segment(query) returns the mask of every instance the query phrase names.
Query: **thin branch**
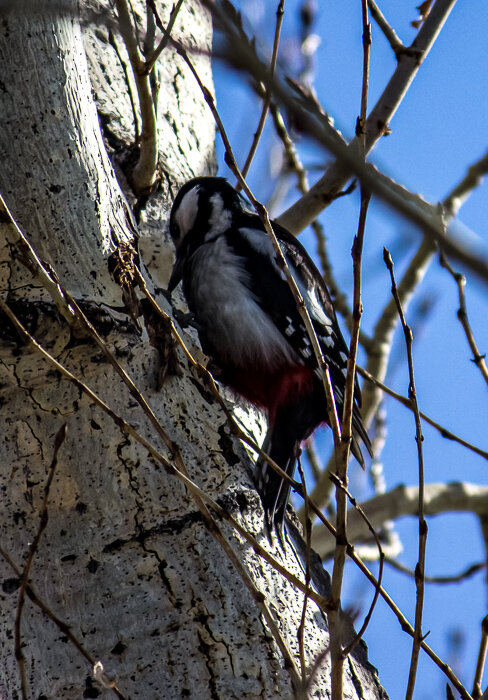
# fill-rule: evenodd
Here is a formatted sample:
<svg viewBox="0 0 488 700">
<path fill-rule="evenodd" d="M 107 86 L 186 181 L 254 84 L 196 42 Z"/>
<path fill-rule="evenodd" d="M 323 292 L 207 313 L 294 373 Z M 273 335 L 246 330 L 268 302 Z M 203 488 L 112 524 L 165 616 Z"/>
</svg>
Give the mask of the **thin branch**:
<svg viewBox="0 0 488 700">
<path fill-rule="evenodd" d="M 279 0 L 278 7 L 276 13 L 276 23 L 272 54 L 268 80 L 266 83 L 266 88 L 260 117 L 251 147 L 242 170 L 242 176 L 244 179 L 247 175 L 258 146 L 265 124 L 271 101 L 272 88 L 277 60 L 280 35 L 284 12 L 284 0 Z M 238 191 L 241 187 L 240 182 L 238 182 L 236 188 Z"/>
<path fill-rule="evenodd" d="M 424 503 L 425 515 L 430 516 L 446 513 L 463 512 L 474 514 L 482 518 L 488 516 L 488 486 L 481 484 L 462 482 L 430 483 L 425 486 Z M 401 484 L 387 492 L 373 497 L 360 505 L 376 530 L 380 529 L 385 521 L 398 519 L 407 516 L 418 516 L 418 486 L 408 486 Z M 313 529 L 312 545 L 322 558 L 329 558 L 334 551 L 334 540 L 329 523 L 324 528 L 317 524 Z M 348 538 L 351 543 L 364 541 L 368 538 L 369 534 L 362 521 L 354 510 L 349 510 L 348 517 Z"/>
<path fill-rule="evenodd" d="M 170 41 L 171 33 L 184 0 L 178 0 L 177 5 L 173 5 L 167 27 L 164 31 L 163 37 L 152 55 L 146 59 L 145 71 L 146 75 L 149 75 L 153 69 L 159 57 Z M 157 12 L 154 0 L 150 0 L 151 9 L 156 17 Z"/>
<path fill-rule="evenodd" d="M 331 601 L 332 611 L 329 618 L 331 661 L 331 700 L 343 700 L 343 668 L 345 656 L 342 644 L 341 599 L 346 552 L 347 536 L 347 493 L 348 479 L 347 472 L 352 438 L 352 418 L 353 418 L 357 352 L 362 311 L 361 290 L 362 277 L 361 272 L 362 254 L 367 212 L 370 200 L 370 193 L 361 185 L 361 200 L 357 234 L 354 239 L 352 250 L 354 286 L 353 297 L 353 319 L 348 357 L 341 428 L 341 443 L 338 451 L 336 448 L 338 482 L 344 487 L 336 489 L 336 525 L 337 535 L 331 583 Z M 367 0 L 361 0 L 362 19 L 363 67 L 360 113 L 357 123 L 357 132 L 360 139 L 362 158 L 366 157 L 366 138 L 365 125 L 368 93 L 371 39 L 371 27 L 369 22 Z"/>
<path fill-rule="evenodd" d="M 59 618 L 46 604 L 39 596 L 31 582 L 26 585 L 26 593 L 31 601 L 56 625 L 63 635 L 67 637 L 80 654 L 85 658 L 90 665 L 93 670 L 97 663 L 96 659 L 87 651 L 71 630 L 70 626 Z M 20 580 L 22 573 L 5 550 L 0 545 L 0 555 L 9 565 Z M 105 687 L 111 689 L 119 700 L 127 700 L 126 696 L 121 693 L 116 685 L 115 681 L 110 681 Z"/>
<path fill-rule="evenodd" d="M 302 690 L 307 688 L 307 670 L 305 652 L 304 637 L 307 607 L 309 598 L 309 590 L 311 579 L 310 563 L 311 545 L 311 531 L 312 525 L 309 513 L 309 500 L 304 473 L 302 467 L 300 458 L 298 458 L 297 464 L 305 496 L 305 511 L 306 515 L 305 528 L 305 541 L 306 545 L 305 552 L 305 590 L 301 618 L 297 633 L 301 671 L 301 686 Z M 307 695 L 305 690 L 305 700 Z"/>
<path fill-rule="evenodd" d="M 54 443 L 54 452 L 47 479 L 44 489 L 44 494 L 41 506 L 38 531 L 29 547 L 29 552 L 25 566 L 22 574 L 18 600 L 16 617 L 14 626 L 15 654 L 19 669 L 22 693 L 23 700 L 28 700 L 29 695 L 25 670 L 25 658 L 22 650 L 21 633 L 21 623 L 26 591 L 28 585 L 30 572 L 34 558 L 38 548 L 40 540 L 48 522 L 48 501 L 50 489 L 57 464 L 58 458 L 58 453 L 66 437 L 67 425 L 65 422 L 61 427 L 56 435 Z"/>
<path fill-rule="evenodd" d="M 434 662 L 460 694 L 461 700 L 473 700 L 472 696 L 468 692 L 452 670 L 426 643 L 425 640 L 421 640 L 420 646 Z M 397 618 L 401 626 L 402 630 L 414 638 L 415 633 L 414 629 L 386 591 L 381 586 L 380 594 Z M 377 586 L 377 580 L 374 576 L 355 553 L 353 547 L 349 545 L 348 550 L 348 555 L 357 565 L 366 577 L 373 585 Z"/>
<path fill-rule="evenodd" d="M 463 700 L 473 700 L 471 696 L 449 666 L 426 644 L 425 640 L 422 640 L 420 646 L 441 670 L 452 684 L 458 691 Z M 397 618 L 403 630 L 413 638 L 415 633 L 413 628 L 388 593 L 381 586 L 380 594 Z M 378 584 L 376 577 L 372 574 L 364 563 L 356 553 L 353 546 L 349 544 L 347 546 L 347 554 L 375 588 Z M 315 514 L 332 536 L 335 542 L 337 534 L 335 529 L 332 524 L 328 521 L 311 499 L 310 506 Z M 487 496 L 486 494 L 479 499 L 482 504 L 483 512 L 486 511 Z M 475 486 L 472 488 L 477 491 L 479 487 Z M 453 486 L 460 487 L 459 483 Z M 442 484 L 441 487 L 446 485 Z"/>
<path fill-rule="evenodd" d="M 373 18 L 389 43 L 398 59 L 401 53 L 406 50 L 406 49 L 396 33 L 389 23 L 387 21 L 377 4 L 372 0 L 368 0 L 368 6 L 370 10 L 372 18 Z"/>
<path fill-rule="evenodd" d="M 482 697 L 483 692 L 481 686 L 488 645 L 488 615 L 483 618 L 481 625 L 481 638 L 473 686 L 472 695 L 475 700 L 477 700 Z"/>
<path fill-rule="evenodd" d="M 378 581 L 375 590 L 374 596 L 368 612 L 359 631 L 343 652 L 344 659 L 349 655 L 357 644 L 362 638 L 370 621 L 379 596 L 383 574 L 383 567 L 384 555 L 380 541 L 373 527 L 361 507 L 356 500 L 345 487 L 335 474 L 330 476 L 337 488 L 342 489 L 349 499 L 354 509 L 358 512 L 370 531 L 376 543 L 379 555 L 379 564 Z"/>
<path fill-rule="evenodd" d="M 445 209 L 447 216 L 452 217 L 456 216 L 460 208 L 472 191 L 481 185 L 484 177 L 488 172 L 488 150 L 481 158 L 469 166 L 466 174 L 456 186 L 452 190 L 448 197 L 444 200 L 443 205 Z"/>
<path fill-rule="evenodd" d="M 481 354 L 476 343 L 469 321 L 467 310 L 465 294 L 466 279 L 464 275 L 454 270 L 445 256 L 441 252 L 440 259 L 441 266 L 448 270 L 456 283 L 458 288 L 459 308 L 457 314 L 459 320 L 464 330 L 470 348 L 473 355 L 473 362 L 479 369 L 484 380 L 488 385 L 488 369 L 485 360 L 486 354 Z"/>
<path fill-rule="evenodd" d="M 440 433 L 442 437 L 456 442 L 484 458 L 488 460 L 488 451 L 482 449 L 467 441 L 453 433 L 435 421 L 423 412 L 420 412 L 420 417 L 427 423 L 436 429 Z M 393 398 L 410 410 L 413 410 L 408 398 L 398 393 L 377 379 L 359 365 L 357 368 L 358 373 L 368 381 L 385 393 Z"/>
<path fill-rule="evenodd" d="M 34 278 L 50 295 L 60 315 L 71 324 L 74 322 L 74 315 L 62 293 L 58 283 L 41 263 L 39 258 L 23 233 L 18 226 L 9 209 L 2 195 L 0 193 L 0 224 L 7 227 L 4 230 L 8 241 L 15 246 L 16 250 L 12 251 L 12 258 L 18 260 L 30 271 Z"/>
<path fill-rule="evenodd" d="M 479 572 L 485 569 L 487 565 L 486 562 L 481 562 L 476 564 L 471 565 L 467 568 L 458 574 L 439 576 L 430 576 L 426 575 L 424 579 L 426 583 L 445 585 L 455 583 L 459 583 L 470 578 Z M 398 571 L 407 575 L 413 579 L 415 578 L 415 571 L 400 563 L 399 561 L 388 556 L 385 556 L 385 562 Z"/>
<path fill-rule="evenodd" d="M 150 79 L 146 71 L 146 64 L 139 48 L 135 29 L 130 14 L 127 0 L 115 0 L 119 22 L 119 30 L 126 46 L 133 72 L 138 93 L 142 125 L 139 143 L 140 148 L 139 159 L 132 172 L 131 176 L 133 186 L 137 192 L 144 193 L 151 189 L 155 181 L 158 156 L 157 131 L 156 117 Z"/>
<path fill-rule="evenodd" d="M 424 468 L 422 444 L 423 440 L 421 421 L 416 394 L 412 350 L 413 334 L 405 319 L 395 280 L 392 259 L 388 250 L 384 247 L 384 260 L 390 274 L 393 295 L 395 300 L 405 337 L 408 361 L 409 379 L 409 389 L 408 393 L 415 419 L 419 477 L 419 493 L 418 508 L 419 530 L 419 550 L 418 561 L 415 571 L 416 595 L 415 624 L 415 630 L 406 696 L 406 700 L 411 700 L 414 691 L 420 648 L 420 643 L 422 639 L 422 618 L 424 594 L 425 559 L 428 528 L 424 515 Z"/>
<path fill-rule="evenodd" d="M 366 143 L 368 153 L 384 133 L 403 99 L 411 83 L 434 43 L 456 0 L 438 0 L 409 48 L 402 53 L 398 65 L 389 82 L 369 116 L 366 125 L 367 138 Z M 290 207 L 279 219 L 279 223 L 292 232 L 296 233 L 306 227 L 323 209 L 329 202 L 329 196 L 342 190 L 350 176 L 349 163 L 340 157 L 326 169 L 327 170 L 320 180 L 312 187 L 308 195 Z M 358 138 L 356 137 L 349 145 L 348 149 L 356 154 Z"/>
</svg>

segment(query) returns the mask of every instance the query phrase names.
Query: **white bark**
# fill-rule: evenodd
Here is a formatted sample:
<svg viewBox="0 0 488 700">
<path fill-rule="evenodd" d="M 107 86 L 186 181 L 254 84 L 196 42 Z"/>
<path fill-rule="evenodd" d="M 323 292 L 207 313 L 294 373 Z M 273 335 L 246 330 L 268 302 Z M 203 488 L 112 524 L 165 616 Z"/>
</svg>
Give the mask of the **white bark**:
<svg viewBox="0 0 488 700">
<path fill-rule="evenodd" d="M 59 375 L 37 352 L 21 343 L 3 317 L 0 332 L 0 417 L 4 431 L 0 445 L 0 544 L 21 569 L 36 533 L 57 430 L 66 422 L 69 432 L 60 452 L 48 503 L 48 519 L 29 578 L 44 602 L 61 618 L 128 698 L 291 698 L 291 681 L 278 648 L 243 581 L 205 525 L 192 497 L 176 478 L 168 473 L 74 385 Z M 99 332 L 151 405 L 165 431 L 181 451 L 192 480 L 222 504 L 267 547 L 260 503 L 250 478 L 251 462 L 243 446 L 232 437 L 221 409 L 179 352 L 183 376 L 170 376 L 159 393 L 156 389 L 160 358 L 144 327 L 141 334 L 126 314 L 111 315 L 105 305 L 123 307 L 121 291 L 109 274 L 107 260 L 118 243 L 132 239 L 125 205 L 100 132 L 74 1 L 63 6 L 44 4 L 42 13 L 33 16 L 29 2 L 7 13 L 0 28 L 0 60 L 2 79 L 0 150 L 0 191 L 40 258 L 50 264 L 74 298 L 99 305 Z M 161 162 L 165 177 L 161 193 L 149 203 L 142 226 L 144 262 L 158 284 L 165 282 L 173 254 L 163 235 L 169 205 L 168 186 L 212 169 L 214 124 L 194 83 L 173 52 L 166 50 L 162 56 L 159 131 Z M 171 459 L 143 412 L 92 340 L 73 331 L 58 315 L 50 297 L 20 260 L 9 225 L 0 221 L 1 296 L 48 351 Z M 22 620 L 22 647 L 30 695 L 37 698 L 112 697 L 113 693 L 93 679 L 91 667 L 56 625 L 27 600 Z M 106 127 L 128 146 L 132 137 L 131 111 L 122 72 L 103 26 L 87 29 L 92 80 Z M 297 631 L 304 597 L 226 525 L 219 524 L 258 590 L 262 592 L 297 665 Z M 20 580 L 3 558 L 0 562 L 1 697 L 20 698 L 20 675 L 13 640 Z M 346 664 L 346 697 L 385 697 L 360 645 Z M 329 642 L 325 616 L 309 602 L 305 638 L 306 659 L 309 666 Z M 196 5 L 182 9 L 177 31 L 190 42 L 209 42 L 209 20 Z M 299 577 L 304 576 L 290 546 L 272 553 Z M 328 658 L 314 685 L 314 697 L 329 697 Z M 209 64 L 201 57 L 198 62 L 205 81 L 210 84 Z"/>
</svg>

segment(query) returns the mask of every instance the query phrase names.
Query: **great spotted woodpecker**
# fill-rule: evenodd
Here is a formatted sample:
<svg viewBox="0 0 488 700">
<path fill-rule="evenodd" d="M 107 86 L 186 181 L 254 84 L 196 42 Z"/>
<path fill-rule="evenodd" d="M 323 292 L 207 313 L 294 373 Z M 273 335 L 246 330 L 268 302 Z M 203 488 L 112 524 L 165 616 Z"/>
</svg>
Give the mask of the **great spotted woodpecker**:
<svg viewBox="0 0 488 700">
<path fill-rule="evenodd" d="M 327 402 L 314 351 L 285 276 L 276 261 L 274 249 L 261 221 L 244 198 L 235 191 L 224 178 L 202 177 L 187 182 L 176 195 L 170 217 L 170 231 L 177 249 L 175 262 L 168 288 L 171 293 L 180 281 L 197 329 L 204 352 L 210 356 L 219 370 L 218 379 L 267 412 L 270 427 L 263 448 L 288 475 L 293 476 L 298 446 L 322 423 L 328 423 Z M 328 290 L 318 270 L 301 244 L 286 230 L 274 222 L 273 228 L 292 275 L 299 287 L 329 368 L 339 417 L 342 415 L 348 350 L 340 330 Z M 290 488 L 266 462 L 258 462 L 256 479 L 269 527 L 281 532 Z M 360 416 L 361 393 L 356 381 L 354 396 L 352 453 L 364 465 L 357 438 L 361 438 L 371 455 L 371 445 Z"/>
</svg>

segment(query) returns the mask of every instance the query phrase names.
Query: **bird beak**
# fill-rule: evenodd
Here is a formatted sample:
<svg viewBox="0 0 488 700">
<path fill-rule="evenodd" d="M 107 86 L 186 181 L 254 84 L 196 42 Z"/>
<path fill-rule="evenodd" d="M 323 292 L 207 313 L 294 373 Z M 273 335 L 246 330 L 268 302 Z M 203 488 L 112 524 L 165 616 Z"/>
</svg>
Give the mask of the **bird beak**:
<svg viewBox="0 0 488 700">
<path fill-rule="evenodd" d="M 171 294 L 181 281 L 182 280 L 184 263 L 184 255 L 179 256 L 177 252 L 171 276 L 168 285 L 168 292 Z"/>
</svg>

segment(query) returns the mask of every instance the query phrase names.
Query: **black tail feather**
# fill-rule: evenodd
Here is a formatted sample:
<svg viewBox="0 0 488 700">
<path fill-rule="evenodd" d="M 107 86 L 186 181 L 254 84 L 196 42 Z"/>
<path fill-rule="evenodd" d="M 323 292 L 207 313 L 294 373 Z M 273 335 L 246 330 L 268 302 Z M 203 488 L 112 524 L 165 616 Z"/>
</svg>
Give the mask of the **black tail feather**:
<svg viewBox="0 0 488 700">
<path fill-rule="evenodd" d="M 281 409 L 273 424 L 269 429 L 263 444 L 263 451 L 293 479 L 299 446 L 323 420 L 318 413 L 317 404 L 312 401 L 304 401 Z M 256 464 L 256 480 L 265 513 L 267 526 L 270 533 L 274 530 L 283 542 L 283 529 L 286 510 L 291 488 L 265 460 L 259 459 Z M 353 413 L 353 434 L 351 452 L 364 469 L 364 461 L 359 442 L 363 443 L 371 457 L 373 457 L 372 446 L 356 406 Z M 323 405 L 318 404 L 321 411 Z"/>
</svg>

